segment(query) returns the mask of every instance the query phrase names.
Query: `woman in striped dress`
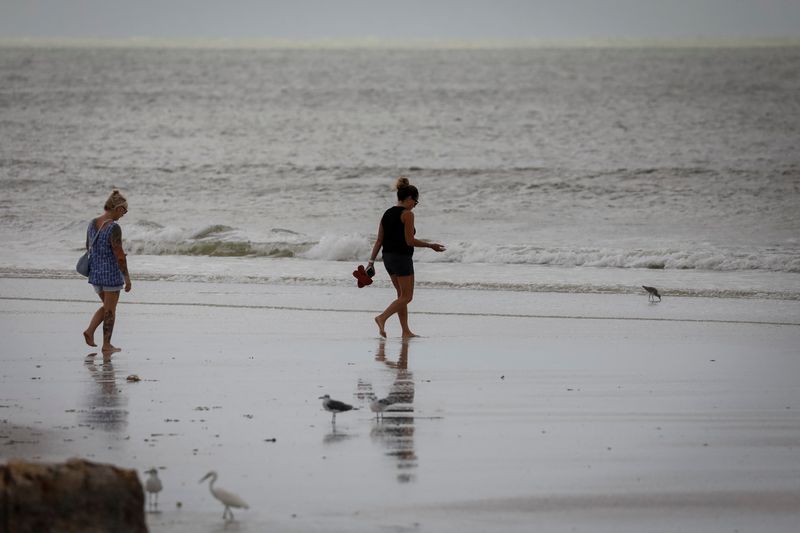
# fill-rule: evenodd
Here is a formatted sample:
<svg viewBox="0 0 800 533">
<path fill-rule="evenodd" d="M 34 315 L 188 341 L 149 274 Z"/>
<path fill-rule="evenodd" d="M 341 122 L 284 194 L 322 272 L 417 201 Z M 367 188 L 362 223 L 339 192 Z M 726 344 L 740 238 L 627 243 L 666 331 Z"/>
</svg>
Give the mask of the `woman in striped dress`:
<svg viewBox="0 0 800 533">
<path fill-rule="evenodd" d="M 101 323 L 103 324 L 103 341 L 102 352 L 107 355 L 121 350 L 110 343 L 115 323 L 116 308 L 122 288 L 128 293 L 132 288 L 126 260 L 126 255 L 123 250 L 121 228 L 117 223 L 128 211 L 127 200 L 118 190 L 114 190 L 106 201 L 104 214 L 91 221 L 87 230 L 86 248 L 91 246 L 89 282 L 94 288 L 103 304 L 92 316 L 89 326 L 83 333 L 86 343 L 90 346 L 95 346 L 94 333 Z"/>
</svg>

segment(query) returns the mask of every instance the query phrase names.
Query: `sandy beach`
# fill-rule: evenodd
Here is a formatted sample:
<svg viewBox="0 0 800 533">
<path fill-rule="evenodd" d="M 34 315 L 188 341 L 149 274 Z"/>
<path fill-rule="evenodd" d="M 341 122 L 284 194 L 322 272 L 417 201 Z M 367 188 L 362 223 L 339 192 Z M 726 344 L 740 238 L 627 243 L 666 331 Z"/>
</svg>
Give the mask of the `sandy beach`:
<svg viewBox="0 0 800 533">
<path fill-rule="evenodd" d="M 114 342 L 124 350 L 107 361 L 83 344 L 81 332 L 98 303 L 83 279 L 0 279 L 0 332 L 4 341 L 0 382 L 0 457 L 57 462 L 76 456 L 144 471 L 155 466 L 164 485 L 158 513 L 147 513 L 152 532 L 259 531 L 633 531 L 796 531 L 800 518 L 800 301 L 671 297 L 652 305 L 645 294 L 562 294 L 420 288 L 412 305 L 411 325 L 421 337 L 402 343 L 396 321 L 388 325 L 389 340 L 380 341 L 371 319 L 392 297 L 387 287 L 311 286 L 161 282 L 135 282 L 133 293 L 121 297 Z M 251 509 L 235 510 L 236 522 L 224 525 L 221 506 L 198 481 L 211 469 L 219 472 L 219 486 L 239 494 Z M 325 393 L 360 408 L 338 416 L 335 428 L 317 398 Z M 401 397 L 380 423 L 369 409 L 369 395 Z"/>
</svg>

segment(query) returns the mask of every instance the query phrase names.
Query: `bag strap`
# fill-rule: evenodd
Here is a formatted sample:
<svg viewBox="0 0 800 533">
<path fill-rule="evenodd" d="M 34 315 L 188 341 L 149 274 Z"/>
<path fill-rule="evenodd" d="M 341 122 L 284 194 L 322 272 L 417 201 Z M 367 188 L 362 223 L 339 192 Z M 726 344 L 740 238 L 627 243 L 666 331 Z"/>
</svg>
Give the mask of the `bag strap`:
<svg viewBox="0 0 800 533">
<path fill-rule="evenodd" d="M 106 223 L 111 222 L 113 222 L 111 220 L 108 220 L 104 221 L 100 228 L 98 228 L 96 233 L 87 251 L 90 255 L 93 246 L 99 236 L 99 235 Z M 93 226 L 94 225 L 94 221 L 92 221 Z"/>
</svg>

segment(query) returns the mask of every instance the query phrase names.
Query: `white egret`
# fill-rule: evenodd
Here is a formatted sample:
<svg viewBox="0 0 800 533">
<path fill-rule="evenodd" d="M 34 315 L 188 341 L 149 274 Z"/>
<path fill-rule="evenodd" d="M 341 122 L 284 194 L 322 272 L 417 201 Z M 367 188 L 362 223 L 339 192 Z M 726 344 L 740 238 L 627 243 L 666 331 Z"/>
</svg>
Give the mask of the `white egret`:
<svg viewBox="0 0 800 533">
<path fill-rule="evenodd" d="M 323 400 L 322 404 L 324 409 L 332 413 L 332 423 L 335 424 L 335 418 L 337 413 L 349 411 L 354 409 L 353 406 L 337 400 L 331 399 L 329 395 L 327 394 L 318 398 Z"/>
<path fill-rule="evenodd" d="M 158 504 L 158 493 L 162 490 L 163 486 L 161 480 L 158 478 L 157 471 L 154 467 L 144 473 L 150 474 L 144 484 L 145 491 L 147 492 L 147 501 L 148 505 L 157 508 Z"/>
<path fill-rule="evenodd" d="M 202 484 L 206 479 L 211 478 L 209 485 L 211 494 L 225 506 L 225 509 L 223 513 L 223 519 L 227 519 L 228 515 L 232 521 L 235 518 L 230 508 L 241 508 L 248 509 L 249 507 L 247 503 L 237 495 L 220 488 L 215 488 L 214 484 L 218 476 L 215 471 L 209 471 L 200 481 Z"/>
</svg>

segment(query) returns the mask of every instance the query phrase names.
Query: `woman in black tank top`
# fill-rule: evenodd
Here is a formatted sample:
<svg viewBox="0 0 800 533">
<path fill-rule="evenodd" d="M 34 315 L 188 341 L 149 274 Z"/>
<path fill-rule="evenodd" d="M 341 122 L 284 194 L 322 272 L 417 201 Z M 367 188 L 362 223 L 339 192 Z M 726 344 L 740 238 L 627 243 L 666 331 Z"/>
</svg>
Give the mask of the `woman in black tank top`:
<svg viewBox="0 0 800 533">
<path fill-rule="evenodd" d="M 386 210 L 381 219 L 377 236 L 367 268 L 372 268 L 378 252 L 383 248 L 383 262 L 397 292 L 397 298 L 379 315 L 374 318 L 378 326 L 380 335 L 386 338 L 385 323 L 396 312 L 402 328 L 402 336 L 406 338 L 416 336 L 409 328 L 407 306 L 413 298 L 414 285 L 413 254 L 415 247 L 430 248 L 438 252 L 446 250 L 443 245 L 420 240 L 415 237 L 414 215 L 413 210 L 418 203 L 419 194 L 417 188 L 409 183 L 408 178 L 400 177 L 396 183 L 398 204 Z"/>
</svg>

